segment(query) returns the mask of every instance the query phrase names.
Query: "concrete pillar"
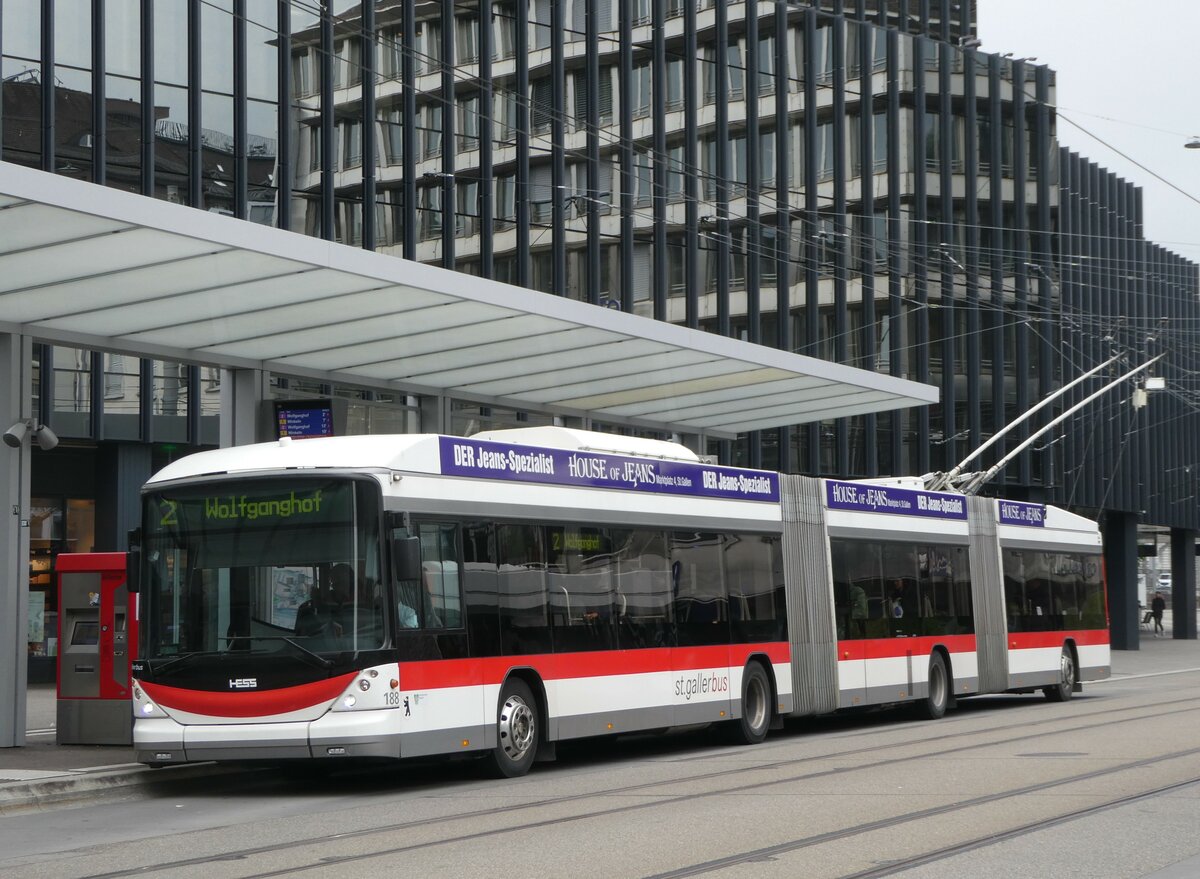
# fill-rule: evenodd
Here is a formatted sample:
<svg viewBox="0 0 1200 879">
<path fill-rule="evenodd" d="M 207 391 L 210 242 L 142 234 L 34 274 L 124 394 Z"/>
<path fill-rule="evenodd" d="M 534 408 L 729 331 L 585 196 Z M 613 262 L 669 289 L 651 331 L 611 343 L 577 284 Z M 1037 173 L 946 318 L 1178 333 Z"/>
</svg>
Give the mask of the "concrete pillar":
<svg viewBox="0 0 1200 879">
<path fill-rule="evenodd" d="M 26 710 L 28 594 L 29 586 L 29 532 L 31 432 L 27 432 L 16 448 L 0 444 L 0 519 L 6 524 L 0 535 L 0 747 L 16 747 L 25 745 Z M 31 341 L 22 335 L 0 333 L 0 433 L 16 423 L 32 419 L 30 390 L 32 351 Z"/>
<path fill-rule="evenodd" d="M 1197 640 L 1196 614 L 1197 610 L 1196 593 L 1196 549 L 1197 531 L 1188 529 L 1171 529 L 1172 612 L 1173 639 Z"/>
<path fill-rule="evenodd" d="M 268 439 L 260 428 L 260 415 L 263 410 L 263 401 L 269 399 L 268 375 L 264 370 L 248 369 L 222 369 L 220 392 L 220 447 L 251 444 Z"/>
<path fill-rule="evenodd" d="M 450 432 L 451 418 L 450 414 L 451 400 L 447 397 L 439 395 L 427 395 L 420 398 L 419 407 L 420 433 L 446 434 Z"/>
<path fill-rule="evenodd" d="M 1108 602 L 1110 621 L 1110 641 L 1112 649 L 1125 650 L 1140 650 L 1137 590 L 1137 524 L 1135 515 L 1113 511 L 1105 511 L 1102 529 L 1107 580 Z"/>
</svg>

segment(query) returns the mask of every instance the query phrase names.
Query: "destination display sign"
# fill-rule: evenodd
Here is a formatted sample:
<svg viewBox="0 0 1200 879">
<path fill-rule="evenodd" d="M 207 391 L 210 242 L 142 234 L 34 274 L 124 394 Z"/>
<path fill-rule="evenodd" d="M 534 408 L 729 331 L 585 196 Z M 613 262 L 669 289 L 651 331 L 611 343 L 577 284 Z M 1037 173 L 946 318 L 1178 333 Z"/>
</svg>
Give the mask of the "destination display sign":
<svg viewBox="0 0 1200 879">
<path fill-rule="evenodd" d="M 615 454 L 523 446 L 448 437 L 439 437 L 441 472 L 445 475 L 548 484 L 778 503 L 780 498 L 778 475 L 771 472 L 725 467 L 688 462 L 634 458 Z"/>
<path fill-rule="evenodd" d="M 999 523 L 1003 525 L 1013 525 L 1029 527 L 1045 527 L 1046 509 L 1045 505 L 1013 501 L 1006 501 L 1002 500 L 997 502 L 999 507 Z"/>
<path fill-rule="evenodd" d="M 967 520 L 967 502 L 965 496 L 902 488 L 891 486 L 826 480 L 826 503 L 828 508 L 852 511 L 946 519 Z"/>
<path fill-rule="evenodd" d="M 298 402 L 294 401 L 275 401 L 275 411 L 277 436 L 298 439 L 334 436 L 332 405 L 327 401 Z"/>
</svg>

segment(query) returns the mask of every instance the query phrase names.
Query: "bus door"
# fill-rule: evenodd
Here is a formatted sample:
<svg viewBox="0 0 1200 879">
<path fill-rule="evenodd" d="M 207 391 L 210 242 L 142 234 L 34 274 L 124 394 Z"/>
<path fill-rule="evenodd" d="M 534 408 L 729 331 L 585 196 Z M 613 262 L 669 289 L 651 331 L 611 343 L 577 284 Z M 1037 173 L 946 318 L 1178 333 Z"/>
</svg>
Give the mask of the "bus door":
<svg viewBox="0 0 1200 879">
<path fill-rule="evenodd" d="M 480 730 L 490 729 L 489 718 L 494 710 L 485 706 L 483 664 L 466 661 L 469 655 L 463 594 L 463 567 L 460 562 L 458 524 L 424 521 L 413 526 L 421 549 L 420 580 L 397 582 L 397 649 L 400 661 L 401 757 L 450 752 L 462 741 L 475 739 Z"/>
<path fill-rule="evenodd" d="M 869 593 L 868 606 L 866 663 L 866 681 L 868 700 L 872 703 L 890 702 L 912 698 L 916 681 L 924 679 L 928 662 L 928 649 L 920 638 L 925 633 L 922 606 L 930 604 L 923 590 L 931 580 L 924 572 L 929 568 L 928 553 L 907 543 L 883 542 L 863 548 L 863 552 L 878 556 L 880 576 L 865 585 Z"/>
<path fill-rule="evenodd" d="M 733 693 L 733 673 L 730 667 L 730 618 L 723 559 L 723 535 L 700 532 L 675 532 L 670 535 L 671 584 L 677 644 L 671 648 L 671 663 L 674 679 L 674 723 L 678 725 L 715 721 L 731 716 L 731 698 L 740 698 L 740 693 Z"/>
<path fill-rule="evenodd" d="M 871 611 L 871 594 L 875 591 L 871 583 L 878 581 L 878 559 L 873 563 L 864 555 L 862 543 L 835 538 L 830 541 L 837 656 L 838 708 L 849 708 L 866 704 L 866 657 L 869 619 Z"/>
</svg>

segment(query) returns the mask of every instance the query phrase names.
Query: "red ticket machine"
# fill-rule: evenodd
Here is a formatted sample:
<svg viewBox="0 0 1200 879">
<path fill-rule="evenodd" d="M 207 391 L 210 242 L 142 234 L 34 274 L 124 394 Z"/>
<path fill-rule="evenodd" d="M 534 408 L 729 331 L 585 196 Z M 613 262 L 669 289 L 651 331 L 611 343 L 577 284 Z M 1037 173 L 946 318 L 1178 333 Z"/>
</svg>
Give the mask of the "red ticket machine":
<svg viewBox="0 0 1200 879">
<path fill-rule="evenodd" d="M 136 649 L 136 628 L 135 597 L 128 591 L 126 553 L 66 553 L 57 556 L 59 641 L 57 685 L 57 743 L 62 744 L 132 744 L 131 677 L 130 664 Z"/>
</svg>

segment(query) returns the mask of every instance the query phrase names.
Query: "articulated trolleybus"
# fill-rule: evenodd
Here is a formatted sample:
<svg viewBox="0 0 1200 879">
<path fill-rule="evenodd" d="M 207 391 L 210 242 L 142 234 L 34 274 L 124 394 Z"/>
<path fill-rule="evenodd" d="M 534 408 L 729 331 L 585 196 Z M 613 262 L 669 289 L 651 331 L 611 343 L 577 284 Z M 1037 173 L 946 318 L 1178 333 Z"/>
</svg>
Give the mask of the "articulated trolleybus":
<svg viewBox="0 0 1200 879">
<path fill-rule="evenodd" d="M 212 760 L 410 756 L 478 752 L 502 775 L 519 776 L 563 739 L 721 722 L 736 742 L 757 743 L 787 715 L 811 715 L 864 706 L 912 702 L 926 717 L 938 718 L 961 696 L 1042 689 L 1051 700 L 1067 700 L 1083 681 L 1108 677 L 1110 661 L 1100 539 L 1095 523 L 1052 507 L 925 491 L 919 481 L 845 482 L 710 465 L 677 444 L 549 427 L 455 437 L 414 435 L 291 440 L 198 453 L 169 465 L 145 486 L 141 549 L 133 551 L 142 635 L 133 700 L 136 759 L 152 765 Z"/>
</svg>

